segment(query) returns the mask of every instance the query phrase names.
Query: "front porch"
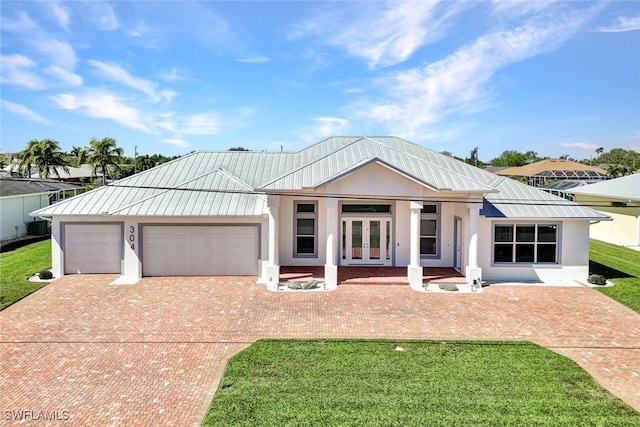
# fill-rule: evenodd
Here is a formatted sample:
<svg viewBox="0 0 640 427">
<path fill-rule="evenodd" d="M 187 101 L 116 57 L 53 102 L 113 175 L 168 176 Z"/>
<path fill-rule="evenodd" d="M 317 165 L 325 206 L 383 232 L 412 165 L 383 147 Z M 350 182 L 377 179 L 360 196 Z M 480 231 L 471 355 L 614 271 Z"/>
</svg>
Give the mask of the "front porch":
<svg viewBox="0 0 640 427">
<path fill-rule="evenodd" d="M 338 285 L 360 284 L 379 285 L 409 285 L 409 281 L 407 275 L 407 267 L 361 266 L 338 266 Z M 280 269 L 280 282 L 284 282 L 300 280 L 313 280 L 324 281 L 324 267 L 320 266 L 282 266 Z M 461 284 L 466 284 L 466 278 L 454 269 L 445 267 L 423 267 L 423 282 L 428 282 L 436 284 L 444 283 Z"/>
</svg>

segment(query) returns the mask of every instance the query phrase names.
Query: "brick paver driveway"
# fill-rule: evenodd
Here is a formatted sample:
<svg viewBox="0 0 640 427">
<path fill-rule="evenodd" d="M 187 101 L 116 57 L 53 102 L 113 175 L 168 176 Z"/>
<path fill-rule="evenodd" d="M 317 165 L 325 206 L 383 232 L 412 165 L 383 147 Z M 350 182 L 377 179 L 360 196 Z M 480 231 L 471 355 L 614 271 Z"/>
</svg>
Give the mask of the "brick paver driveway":
<svg viewBox="0 0 640 427">
<path fill-rule="evenodd" d="M 337 291 L 314 293 L 271 293 L 248 278 L 147 278 L 132 286 L 108 285 L 116 276 L 66 276 L 0 313 L 0 409 L 3 421 L 8 421 L 18 411 L 30 411 L 21 416 L 71 418 L 65 425 L 199 425 L 228 358 L 258 338 L 353 337 L 407 339 L 463 339 L 530 340 L 572 358 L 612 392 L 634 407 L 640 410 L 640 315 L 591 289 L 562 287 L 487 287 L 482 294 L 425 294 L 410 290 L 408 286 L 341 286 Z M 62 421 L 51 421 L 50 425 L 62 425 Z"/>
</svg>

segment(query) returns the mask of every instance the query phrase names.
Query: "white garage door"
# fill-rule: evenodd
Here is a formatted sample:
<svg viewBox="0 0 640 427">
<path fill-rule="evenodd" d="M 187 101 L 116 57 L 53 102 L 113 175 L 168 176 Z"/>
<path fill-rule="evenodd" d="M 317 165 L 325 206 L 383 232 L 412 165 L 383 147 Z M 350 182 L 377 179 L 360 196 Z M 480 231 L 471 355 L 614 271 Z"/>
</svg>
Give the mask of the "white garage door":
<svg viewBox="0 0 640 427">
<path fill-rule="evenodd" d="M 123 246 L 122 237 L 122 225 L 118 224 L 67 224 L 64 228 L 65 237 L 64 244 L 64 252 L 65 274 L 92 273 L 121 273 L 122 267 Z"/>
<path fill-rule="evenodd" d="M 257 275 L 258 247 L 258 226 L 143 226 L 143 276 L 197 276 L 220 275 Z"/>
</svg>

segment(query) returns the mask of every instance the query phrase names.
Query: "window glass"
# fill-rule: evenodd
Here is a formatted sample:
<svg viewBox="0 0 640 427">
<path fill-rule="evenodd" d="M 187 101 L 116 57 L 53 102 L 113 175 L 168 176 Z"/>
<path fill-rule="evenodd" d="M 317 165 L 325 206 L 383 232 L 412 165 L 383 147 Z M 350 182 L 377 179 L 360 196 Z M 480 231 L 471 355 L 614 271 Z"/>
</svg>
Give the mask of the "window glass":
<svg viewBox="0 0 640 427">
<path fill-rule="evenodd" d="M 317 207 L 316 203 L 294 202 L 295 209 L 294 230 L 294 256 L 312 256 L 316 255 L 317 247 Z"/>
<path fill-rule="evenodd" d="M 420 229 L 419 228 L 420 240 L 420 255 L 424 257 L 435 257 L 439 255 L 439 235 L 440 219 L 438 211 L 439 211 L 439 204 L 435 203 L 428 204 L 424 204 L 421 210 Z"/>
<path fill-rule="evenodd" d="M 436 235 L 437 227 L 437 221 L 435 220 L 424 220 L 424 219 L 420 221 L 420 235 L 423 236 L 434 236 Z"/>
<path fill-rule="evenodd" d="M 315 233 L 315 220 L 310 218 L 302 218 L 297 220 L 297 235 L 309 235 L 313 236 Z"/>
<path fill-rule="evenodd" d="M 517 225 L 516 228 L 516 242 L 535 242 L 535 225 Z"/>
<path fill-rule="evenodd" d="M 311 203 L 298 203 L 297 206 L 297 212 L 300 213 L 314 213 L 315 211 L 315 204 Z"/>
<path fill-rule="evenodd" d="M 315 251 L 315 240 L 313 236 L 309 237 L 297 236 L 297 253 L 302 254 L 313 254 Z"/>
<path fill-rule="evenodd" d="M 493 263 L 558 263 L 558 224 L 495 224 L 494 228 Z"/>
<path fill-rule="evenodd" d="M 494 262 L 498 263 L 503 262 L 513 262 L 513 245 L 509 244 L 496 244 L 494 250 Z"/>
<path fill-rule="evenodd" d="M 387 204 L 382 205 L 368 204 L 342 204 L 342 212 L 345 213 L 391 213 L 391 205 Z"/>
<path fill-rule="evenodd" d="M 534 252 L 535 245 L 531 244 L 516 244 L 516 262 L 534 262 L 535 260 L 534 256 L 535 250 Z"/>
<path fill-rule="evenodd" d="M 436 255 L 437 251 L 436 242 L 436 237 L 420 237 L 420 255 Z"/>
<path fill-rule="evenodd" d="M 542 244 L 537 246 L 537 261 L 543 263 L 556 263 L 556 244 Z"/>
<path fill-rule="evenodd" d="M 421 213 L 426 214 L 436 214 L 437 212 L 437 204 L 425 204 L 421 210 Z"/>
<path fill-rule="evenodd" d="M 538 242 L 557 242 L 557 225 L 538 225 Z"/>
<path fill-rule="evenodd" d="M 513 225 L 495 225 L 495 235 L 494 240 L 497 242 L 513 242 Z"/>
</svg>

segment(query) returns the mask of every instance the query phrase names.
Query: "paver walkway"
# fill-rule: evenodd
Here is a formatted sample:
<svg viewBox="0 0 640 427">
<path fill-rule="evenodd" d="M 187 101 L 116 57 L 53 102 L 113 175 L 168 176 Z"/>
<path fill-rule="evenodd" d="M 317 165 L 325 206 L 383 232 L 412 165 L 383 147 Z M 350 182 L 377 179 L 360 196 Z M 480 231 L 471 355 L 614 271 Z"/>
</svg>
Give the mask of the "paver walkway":
<svg viewBox="0 0 640 427">
<path fill-rule="evenodd" d="M 349 285 L 332 292 L 274 293 L 254 284 L 251 278 L 147 278 L 132 286 L 108 285 L 116 276 L 106 275 L 65 276 L 0 313 L 0 417 L 10 425 L 12 417 L 33 418 L 52 417 L 69 421 L 43 421 L 35 425 L 84 425 L 109 426 L 156 425 L 190 426 L 200 424 L 228 358 L 259 338 L 304 338 L 321 337 L 417 339 L 529 340 L 572 358 L 613 393 L 640 411 L 640 315 L 591 289 L 578 287 L 530 287 L 490 286 L 480 294 L 418 293 L 405 286 L 375 285 Z"/>
</svg>

